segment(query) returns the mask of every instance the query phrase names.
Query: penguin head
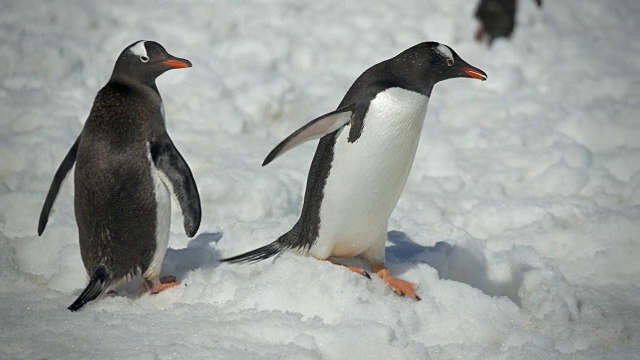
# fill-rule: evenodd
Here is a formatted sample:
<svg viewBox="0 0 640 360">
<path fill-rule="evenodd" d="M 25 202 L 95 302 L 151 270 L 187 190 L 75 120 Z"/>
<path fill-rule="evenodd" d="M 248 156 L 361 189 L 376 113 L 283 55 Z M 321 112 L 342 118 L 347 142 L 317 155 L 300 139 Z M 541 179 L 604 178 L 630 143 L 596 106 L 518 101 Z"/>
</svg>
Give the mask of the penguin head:
<svg viewBox="0 0 640 360">
<path fill-rule="evenodd" d="M 137 81 L 141 81 L 146 84 L 150 85 L 154 85 L 157 77 L 166 71 L 171 69 L 192 67 L 192 65 L 189 60 L 172 56 L 158 42 L 141 40 L 130 45 L 122 51 L 116 62 L 112 77 L 122 77 Z"/>
<path fill-rule="evenodd" d="M 475 78 L 483 81 L 488 78 L 485 72 L 469 64 L 461 58 L 458 55 L 453 49 L 446 45 L 435 42 L 423 42 L 412 47 L 404 51 L 395 57 L 387 61 L 388 68 L 394 79 L 399 79 L 399 86 L 409 90 L 416 91 L 429 96 L 434 85 L 441 81 L 453 78 Z"/>
</svg>

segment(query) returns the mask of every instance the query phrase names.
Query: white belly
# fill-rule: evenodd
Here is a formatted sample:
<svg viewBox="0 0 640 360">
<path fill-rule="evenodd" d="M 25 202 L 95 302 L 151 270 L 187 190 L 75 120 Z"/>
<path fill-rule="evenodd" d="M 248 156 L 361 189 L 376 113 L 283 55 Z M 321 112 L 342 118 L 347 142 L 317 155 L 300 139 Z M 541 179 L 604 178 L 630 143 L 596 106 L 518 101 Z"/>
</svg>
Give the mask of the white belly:
<svg viewBox="0 0 640 360">
<path fill-rule="evenodd" d="M 151 170 L 151 174 L 154 184 L 155 199 L 157 204 L 156 217 L 156 249 L 150 265 L 143 275 L 144 278 L 149 279 L 158 278 L 160 274 L 162 265 L 168 244 L 170 232 L 171 210 L 171 194 L 166 184 L 170 184 L 167 179 L 163 179 L 164 175 L 156 169 L 149 155 Z"/>
<path fill-rule="evenodd" d="M 360 138 L 352 144 L 348 142 L 350 126 L 345 127 L 338 136 L 334 150 L 334 159 L 324 190 L 324 195 L 320 208 L 320 222 L 318 239 L 309 251 L 312 256 L 323 259 L 330 256 L 351 257 L 376 248 L 375 253 L 384 253 L 388 220 L 397 203 L 406 183 L 415 155 L 425 117 L 428 101 L 426 96 L 398 88 L 392 88 L 378 94 L 369 107 Z"/>
</svg>

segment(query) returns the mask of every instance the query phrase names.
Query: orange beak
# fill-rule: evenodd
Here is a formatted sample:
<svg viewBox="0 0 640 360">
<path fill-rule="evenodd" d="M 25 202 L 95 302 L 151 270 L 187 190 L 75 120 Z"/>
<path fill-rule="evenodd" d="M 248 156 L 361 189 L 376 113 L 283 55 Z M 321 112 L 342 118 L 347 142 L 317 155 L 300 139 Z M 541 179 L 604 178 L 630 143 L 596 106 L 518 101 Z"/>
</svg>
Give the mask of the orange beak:
<svg viewBox="0 0 640 360">
<path fill-rule="evenodd" d="M 479 69 L 475 68 L 467 67 L 462 67 L 464 68 L 460 68 L 460 70 L 467 74 L 469 77 L 481 80 L 482 81 L 486 81 L 487 77 L 486 73 Z"/>
<path fill-rule="evenodd" d="M 184 59 L 170 59 L 162 62 L 162 63 L 172 67 L 175 68 L 187 68 L 192 66 L 192 65 L 188 60 Z"/>
</svg>

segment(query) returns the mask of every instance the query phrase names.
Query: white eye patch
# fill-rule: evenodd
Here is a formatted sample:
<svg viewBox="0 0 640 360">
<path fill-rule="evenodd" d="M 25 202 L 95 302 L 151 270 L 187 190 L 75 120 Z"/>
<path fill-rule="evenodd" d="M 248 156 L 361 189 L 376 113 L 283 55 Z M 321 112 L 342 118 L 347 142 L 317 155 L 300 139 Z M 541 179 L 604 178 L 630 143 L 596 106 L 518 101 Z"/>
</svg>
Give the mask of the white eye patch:
<svg viewBox="0 0 640 360">
<path fill-rule="evenodd" d="M 452 65 L 454 61 L 453 54 L 449 48 L 446 45 L 440 44 L 434 49 L 447 59 L 447 64 Z"/>
<path fill-rule="evenodd" d="M 138 42 L 132 46 L 131 46 L 129 50 L 134 54 L 142 58 L 143 57 L 148 59 L 148 57 L 145 45 L 145 41 L 140 41 Z"/>
</svg>

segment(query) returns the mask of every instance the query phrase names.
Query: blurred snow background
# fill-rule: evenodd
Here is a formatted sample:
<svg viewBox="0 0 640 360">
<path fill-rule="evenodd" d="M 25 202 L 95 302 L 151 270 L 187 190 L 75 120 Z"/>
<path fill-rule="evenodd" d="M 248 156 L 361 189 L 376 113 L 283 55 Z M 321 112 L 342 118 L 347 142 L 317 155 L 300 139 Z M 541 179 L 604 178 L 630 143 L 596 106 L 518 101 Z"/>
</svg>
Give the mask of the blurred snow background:
<svg viewBox="0 0 640 360">
<path fill-rule="evenodd" d="M 490 49 L 474 42 L 474 4 L 466 0 L 378 1 L 108 1 L 0 1 L 0 351 L 0 358 L 217 358 L 362 359 L 366 358 L 471 359 L 640 359 L 640 39 L 640 1 L 546 1 L 541 11 L 530 1 L 521 1 L 513 41 L 497 40 Z M 318 115 L 334 109 L 354 79 L 367 68 L 423 40 L 447 43 L 465 60 L 489 73 L 489 81 L 451 80 L 435 86 L 421 141 L 408 185 L 390 221 L 387 263 L 393 273 L 418 284 L 421 303 L 395 296 L 379 279 L 368 280 L 322 261 L 288 254 L 254 265 L 219 265 L 217 260 L 270 242 L 297 221 L 314 144 L 305 145 L 261 169 L 263 156 L 287 134 Z M 164 273 L 177 275 L 184 285 L 153 296 L 140 293 L 137 282 L 121 288 L 119 296 L 102 298 L 74 314 L 65 309 L 86 285 L 73 213 L 73 181 L 64 183 L 43 237 L 36 235 L 37 219 L 54 172 L 81 129 L 95 95 L 109 78 L 115 59 L 125 46 L 139 39 L 157 40 L 172 54 L 190 59 L 195 67 L 166 73 L 157 81 L 166 109 L 169 133 L 193 170 L 203 200 L 203 221 L 198 235 L 191 240 L 182 233 L 181 216 L 175 207 Z"/>
</svg>

